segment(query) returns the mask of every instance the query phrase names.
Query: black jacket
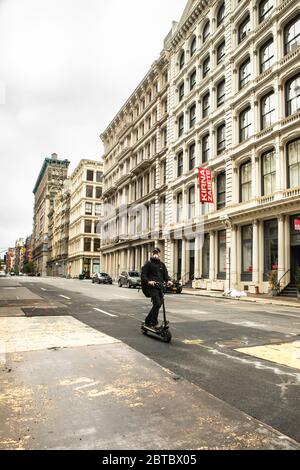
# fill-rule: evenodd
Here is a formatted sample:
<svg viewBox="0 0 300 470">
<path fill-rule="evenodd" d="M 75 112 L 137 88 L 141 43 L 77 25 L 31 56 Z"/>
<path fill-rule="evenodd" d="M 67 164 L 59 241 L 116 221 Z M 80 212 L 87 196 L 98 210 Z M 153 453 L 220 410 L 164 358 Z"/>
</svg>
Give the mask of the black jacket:
<svg viewBox="0 0 300 470">
<path fill-rule="evenodd" d="M 147 286 L 149 281 L 151 281 L 166 282 L 170 280 L 167 269 L 164 263 L 159 260 L 154 259 L 156 258 L 152 258 L 147 262 L 142 269 L 142 274 L 141 279 L 142 281 L 142 285 Z"/>
</svg>

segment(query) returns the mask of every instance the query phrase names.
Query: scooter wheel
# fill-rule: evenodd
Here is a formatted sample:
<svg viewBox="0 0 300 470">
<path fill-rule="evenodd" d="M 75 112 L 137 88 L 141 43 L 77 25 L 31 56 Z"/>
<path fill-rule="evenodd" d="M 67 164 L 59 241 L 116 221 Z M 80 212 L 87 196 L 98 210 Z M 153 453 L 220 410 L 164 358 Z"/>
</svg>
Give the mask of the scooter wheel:
<svg viewBox="0 0 300 470">
<path fill-rule="evenodd" d="M 172 339 L 172 335 L 170 331 L 168 330 L 164 332 L 163 338 L 165 343 L 170 343 Z"/>
</svg>

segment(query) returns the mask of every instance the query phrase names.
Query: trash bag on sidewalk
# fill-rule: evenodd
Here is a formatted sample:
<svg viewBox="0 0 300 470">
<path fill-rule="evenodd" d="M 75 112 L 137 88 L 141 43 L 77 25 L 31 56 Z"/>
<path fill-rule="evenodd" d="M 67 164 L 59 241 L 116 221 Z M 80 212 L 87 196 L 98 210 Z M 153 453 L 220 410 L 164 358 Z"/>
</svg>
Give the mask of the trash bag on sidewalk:
<svg viewBox="0 0 300 470">
<path fill-rule="evenodd" d="M 244 291 L 238 291 L 234 289 L 228 289 L 228 290 L 224 292 L 223 296 L 225 297 L 236 298 L 247 297 L 247 293 Z"/>
</svg>

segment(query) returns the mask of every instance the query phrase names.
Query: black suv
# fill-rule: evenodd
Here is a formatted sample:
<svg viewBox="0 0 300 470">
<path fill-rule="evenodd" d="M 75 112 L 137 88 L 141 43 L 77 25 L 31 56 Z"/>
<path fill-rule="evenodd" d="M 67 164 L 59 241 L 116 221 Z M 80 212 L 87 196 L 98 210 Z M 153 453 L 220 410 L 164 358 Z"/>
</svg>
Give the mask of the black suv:
<svg viewBox="0 0 300 470">
<path fill-rule="evenodd" d="M 95 273 L 92 278 L 92 283 L 104 284 L 108 284 L 112 285 L 113 282 L 111 277 L 106 273 Z"/>
<path fill-rule="evenodd" d="M 121 273 L 118 280 L 118 286 L 121 287 L 125 286 L 129 288 L 132 288 L 141 287 L 141 273 L 136 271 L 127 271 Z"/>
</svg>

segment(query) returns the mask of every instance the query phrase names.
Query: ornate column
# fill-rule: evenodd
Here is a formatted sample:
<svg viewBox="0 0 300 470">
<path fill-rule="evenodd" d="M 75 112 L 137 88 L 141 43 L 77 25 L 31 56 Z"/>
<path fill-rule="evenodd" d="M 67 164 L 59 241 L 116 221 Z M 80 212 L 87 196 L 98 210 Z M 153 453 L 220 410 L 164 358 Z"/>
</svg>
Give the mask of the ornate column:
<svg viewBox="0 0 300 470">
<path fill-rule="evenodd" d="M 210 262 L 209 277 L 211 281 L 214 281 L 216 277 L 215 264 L 215 254 L 216 256 L 215 249 L 215 242 L 216 234 L 213 230 L 211 233 L 210 231 Z"/>
<path fill-rule="evenodd" d="M 254 219 L 253 226 L 253 282 L 256 286 L 259 282 L 259 245 L 258 241 L 259 231 L 259 221 L 255 220 Z"/>
<path fill-rule="evenodd" d="M 278 218 L 278 281 L 285 273 L 285 216 L 283 215 L 279 215 Z"/>
<path fill-rule="evenodd" d="M 237 286 L 237 227 L 236 225 L 232 225 L 231 232 L 231 281 L 231 287 L 236 288 Z"/>
</svg>

